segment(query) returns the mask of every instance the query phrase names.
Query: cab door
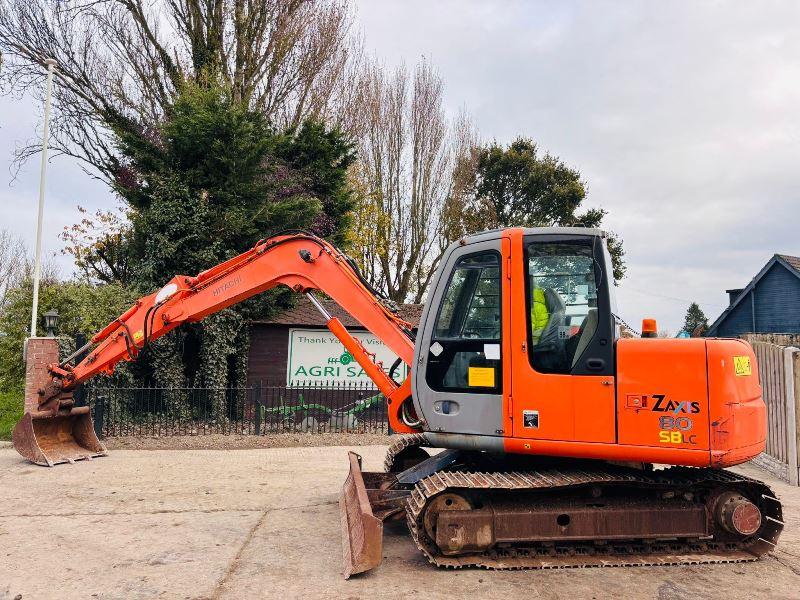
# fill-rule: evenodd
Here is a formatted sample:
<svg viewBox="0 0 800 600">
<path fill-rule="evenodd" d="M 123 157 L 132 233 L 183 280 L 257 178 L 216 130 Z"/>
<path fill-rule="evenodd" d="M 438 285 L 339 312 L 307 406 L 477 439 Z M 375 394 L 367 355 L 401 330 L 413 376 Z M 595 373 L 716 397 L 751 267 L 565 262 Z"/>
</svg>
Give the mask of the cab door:
<svg viewBox="0 0 800 600">
<path fill-rule="evenodd" d="M 508 269 L 509 241 L 494 233 L 478 236 L 470 243 L 453 245 L 445 254 L 423 314 L 415 350 L 417 360 L 412 368 L 413 397 L 417 413 L 425 419 L 428 431 L 442 433 L 499 436 L 503 434 L 504 393 L 509 387 L 508 374 L 505 370 L 504 343 L 507 338 L 507 316 L 510 310 Z"/>
<path fill-rule="evenodd" d="M 616 441 L 614 366 L 614 345 L 616 329 L 612 315 L 610 266 L 604 239 L 598 235 L 535 234 L 519 236 L 512 245 L 512 261 L 520 277 L 512 277 L 511 347 L 513 363 L 511 413 L 513 435 L 518 438 L 611 443 Z"/>
</svg>

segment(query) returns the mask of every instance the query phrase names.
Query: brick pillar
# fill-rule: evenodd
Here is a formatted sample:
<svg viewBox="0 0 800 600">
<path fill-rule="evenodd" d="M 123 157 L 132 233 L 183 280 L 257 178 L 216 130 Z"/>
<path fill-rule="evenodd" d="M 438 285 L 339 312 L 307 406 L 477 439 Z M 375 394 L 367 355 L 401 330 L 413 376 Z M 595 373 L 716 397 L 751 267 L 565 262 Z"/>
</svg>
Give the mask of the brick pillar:
<svg viewBox="0 0 800 600">
<path fill-rule="evenodd" d="M 39 391 L 48 381 L 47 365 L 59 362 L 59 348 L 57 340 L 52 337 L 36 337 L 28 339 L 26 354 L 26 375 L 24 409 L 26 413 L 37 409 L 39 404 Z"/>
</svg>

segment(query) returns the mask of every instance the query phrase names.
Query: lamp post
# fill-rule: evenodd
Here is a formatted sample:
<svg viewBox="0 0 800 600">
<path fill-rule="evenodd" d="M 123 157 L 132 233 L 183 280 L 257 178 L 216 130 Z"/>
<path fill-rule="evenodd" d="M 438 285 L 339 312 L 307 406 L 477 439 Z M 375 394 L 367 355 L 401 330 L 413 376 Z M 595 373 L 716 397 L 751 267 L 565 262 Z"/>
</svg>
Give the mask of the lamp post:
<svg viewBox="0 0 800 600">
<path fill-rule="evenodd" d="M 30 336 L 36 338 L 36 331 L 40 275 L 41 269 L 41 243 L 46 171 L 49 136 L 49 128 L 52 86 L 52 82 L 56 61 L 49 58 L 46 62 L 47 68 L 47 78 L 43 136 L 40 176 L 37 228 L 33 285 L 33 299 Z"/>
<path fill-rule="evenodd" d="M 52 309 L 44 313 L 45 328 L 46 328 L 48 337 L 55 337 L 58 325 L 59 318 L 59 314 L 56 309 Z"/>
</svg>

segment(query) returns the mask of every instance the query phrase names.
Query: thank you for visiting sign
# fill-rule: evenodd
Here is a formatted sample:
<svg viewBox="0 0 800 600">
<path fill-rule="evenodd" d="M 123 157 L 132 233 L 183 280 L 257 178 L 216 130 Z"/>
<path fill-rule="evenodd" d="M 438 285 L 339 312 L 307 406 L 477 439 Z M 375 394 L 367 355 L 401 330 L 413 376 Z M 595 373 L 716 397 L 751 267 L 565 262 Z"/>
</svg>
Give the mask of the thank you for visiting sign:
<svg viewBox="0 0 800 600">
<path fill-rule="evenodd" d="M 319 384 L 327 383 L 337 385 L 349 383 L 370 384 L 371 380 L 353 357 L 330 331 L 324 330 L 291 328 L 289 332 L 287 379 L 288 386 L 312 383 Z M 360 341 L 367 351 L 376 355 L 375 360 L 382 362 L 384 371 L 388 373 L 397 356 L 378 338 L 369 332 L 351 332 L 352 336 Z M 395 379 L 402 380 L 406 375 L 406 366 L 401 363 L 394 375 Z"/>
</svg>

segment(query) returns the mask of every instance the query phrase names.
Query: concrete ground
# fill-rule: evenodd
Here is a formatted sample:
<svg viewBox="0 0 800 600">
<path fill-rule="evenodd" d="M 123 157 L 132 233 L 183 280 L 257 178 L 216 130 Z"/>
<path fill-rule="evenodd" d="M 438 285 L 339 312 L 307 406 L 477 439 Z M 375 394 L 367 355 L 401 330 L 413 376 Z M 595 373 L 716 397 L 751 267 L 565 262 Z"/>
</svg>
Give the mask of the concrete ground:
<svg viewBox="0 0 800 600">
<path fill-rule="evenodd" d="M 800 488 L 793 488 L 752 467 L 743 468 L 747 474 L 767 480 L 784 502 L 786 526 L 777 552 L 754 563 L 703 566 L 532 571 L 439 570 L 429 565 L 402 530 L 386 532 L 383 565 L 376 570 L 345 582 L 341 577 L 340 525 L 337 498 L 347 467 L 345 447 L 308 447 L 249 450 L 140 451 L 119 449 L 106 458 L 48 469 L 27 464 L 9 447 L 0 450 L 0 599 L 84 598 L 113 599 L 190 598 L 219 599 L 264 598 L 524 598 L 655 598 L 662 600 L 689 598 L 800 598 Z M 385 446 L 358 447 L 366 469 L 380 469 Z"/>
</svg>

